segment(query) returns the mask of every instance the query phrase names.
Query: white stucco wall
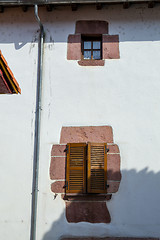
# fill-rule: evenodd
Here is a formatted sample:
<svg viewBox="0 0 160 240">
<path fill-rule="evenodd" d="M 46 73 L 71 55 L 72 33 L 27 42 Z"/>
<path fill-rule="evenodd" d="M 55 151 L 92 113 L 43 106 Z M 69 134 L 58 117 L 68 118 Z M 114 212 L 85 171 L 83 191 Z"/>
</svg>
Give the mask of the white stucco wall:
<svg viewBox="0 0 160 240">
<path fill-rule="evenodd" d="M 30 233 L 31 191 L 32 193 L 32 175 L 34 123 L 36 78 L 37 47 L 33 48 L 34 44 L 33 42 L 36 35 L 36 25 L 32 14 L 26 15 L 21 11 L 6 9 L 5 13 L 0 15 L 0 49 L 5 57 L 19 84 L 22 91 L 22 95 L 0 95 L 0 108 L 1 110 L 0 117 L 0 187 L 1 191 L 0 196 L 0 239 L 22 239 L 26 240 L 29 239 Z"/>
<path fill-rule="evenodd" d="M 38 209 L 37 228 L 37 240 L 57 240 L 62 236 L 126 236 L 149 237 L 160 237 L 160 194 L 159 190 L 160 180 L 160 154 L 159 150 L 160 140 L 160 113 L 159 109 L 160 95 L 159 67 L 160 63 L 160 18 L 159 14 L 160 6 L 150 9 L 145 5 L 135 5 L 124 11 L 121 5 L 105 7 L 100 11 L 95 10 L 95 7 L 80 7 L 75 13 L 68 8 L 58 8 L 51 12 L 40 9 L 40 16 L 46 32 L 44 55 L 43 88 L 42 97 L 41 138 Z M 4 13 L 0 15 L 0 48 L 16 78 L 22 90 L 22 95 L 0 95 L 0 107 L 1 111 L 0 118 L 0 160 L 1 164 L 0 173 L 0 186 L 1 190 L 0 207 L 1 217 L 0 239 L 29 239 L 30 229 L 31 196 L 32 186 L 32 169 L 35 103 L 38 26 L 34 18 L 33 8 L 25 13 L 18 9 L 7 9 Z M 114 133 L 114 142 L 120 146 L 122 179 L 118 193 L 114 194 L 111 201 L 107 203 L 112 219 L 111 224 L 92 224 L 86 223 L 68 224 L 64 215 L 64 203 L 59 196 L 53 201 L 54 196 L 50 189 L 51 181 L 49 177 L 50 153 L 52 144 L 59 143 L 61 126 L 112 125 Z M 67 61 L 66 57 L 67 49 L 67 35 L 74 33 L 76 20 L 106 20 L 109 24 L 109 34 L 119 34 L 120 44 L 120 60 L 105 60 L 105 67 L 83 67 L 78 65 L 76 61 Z"/>
</svg>

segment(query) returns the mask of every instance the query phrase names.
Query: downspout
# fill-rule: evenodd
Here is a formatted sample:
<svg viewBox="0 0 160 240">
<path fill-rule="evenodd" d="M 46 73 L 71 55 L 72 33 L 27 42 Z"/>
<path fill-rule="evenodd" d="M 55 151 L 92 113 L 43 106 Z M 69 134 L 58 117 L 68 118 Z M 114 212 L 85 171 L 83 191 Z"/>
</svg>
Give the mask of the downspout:
<svg viewBox="0 0 160 240">
<path fill-rule="evenodd" d="M 41 110 L 41 102 L 42 82 L 42 72 L 43 58 L 43 54 L 44 34 L 44 29 L 42 24 L 38 15 L 38 6 L 36 5 L 35 4 L 34 9 L 35 16 L 40 28 L 39 38 L 38 45 L 38 55 L 37 74 L 37 84 L 36 99 L 36 103 L 35 122 L 35 128 L 34 143 L 34 147 L 33 166 L 33 171 L 32 190 L 32 199 L 31 218 L 31 223 L 30 240 L 35 240 L 36 238 L 36 226 L 37 212 L 37 208 L 38 188 L 38 180 L 39 166 L 39 162 L 40 142 L 40 130 Z"/>
</svg>

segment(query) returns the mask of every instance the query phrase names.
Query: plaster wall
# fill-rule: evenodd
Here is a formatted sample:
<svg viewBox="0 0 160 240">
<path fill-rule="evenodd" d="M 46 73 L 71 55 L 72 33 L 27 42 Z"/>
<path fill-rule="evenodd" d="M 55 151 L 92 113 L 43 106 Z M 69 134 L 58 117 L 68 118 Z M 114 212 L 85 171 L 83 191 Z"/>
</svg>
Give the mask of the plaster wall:
<svg viewBox="0 0 160 240">
<path fill-rule="evenodd" d="M 33 13 L 25 16 L 23 12 L 16 9 L 6 9 L 5 13 L 0 15 L 0 48 L 2 52 L 21 88 L 23 94 L 13 95 L 0 95 L 0 178 L 0 187 L 1 191 L 0 196 L 0 239 L 4 240 L 7 239 L 22 239 L 27 240 L 30 236 L 30 220 L 32 184 L 32 178 L 34 131 L 35 100 L 36 84 L 37 49 L 37 46 L 34 42 L 37 35 L 37 25 L 34 19 Z"/>
<path fill-rule="evenodd" d="M 52 12 L 46 12 L 45 9 L 40 9 L 40 16 L 44 25 L 46 36 L 44 50 L 43 86 L 42 99 L 41 134 L 39 185 L 37 228 L 37 239 L 47 240 L 52 239 L 56 240 L 63 236 L 111 236 L 160 237 L 160 209 L 159 205 L 160 199 L 159 187 L 160 179 L 160 154 L 159 150 L 160 140 L 160 114 L 159 110 L 160 94 L 159 70 L 160 60 L 160 18 L 159 14 L 160 6 L 150 9 L 143 5 L 135 5 L 127 10 L 122 9 L 121 5 L 105 7 L 99 12 L 93 7 L 80 7 L 78 11 L 72 13 L 70 8 L 58 8 Z M 1 149 L 0 154 L 1 163 L 0 174 L 1 196 L 0 200 L 1 214 L 1 222 L 0 239 L 29 239 L 32 183 L 32 169 L 36 81 L 37 51 L 38 26 L 34 18 L 33 8 L 24 14 L 20 9 L 7 9 L 0 17 L 0 48 L 16 78 L 22 90 L 22 95 L 0 95 L 0 131 L 1 135 L 0 140 Z M 52 144 L 59 143 L 61 126 L 94 126 L 112 125 L 114 133 L 114 142 L 119 145 L 121 156 L 121 166 L 122 178 L 119 191 L 113 196 L 111 201 L 107 203 L 112 219 L 111 224 L 94 224 L 86 223 L 70 224 L 66 221 L 64 211 L 65 204 L 58 194 L 54 200 L 54 195 L 50 189 L 51 180 L 49 176 L 50 156 Z M 80 20 L 88 20 L 106 20 L 109 24 L 109 34 L 119 34 L 120 46 L 120 59 L 114 60 L 105 60 L 105 67 L 80 67 L 77 62 L 67 60 L 67 36 L 75 32 L 75 21 Z"/>
</svg>

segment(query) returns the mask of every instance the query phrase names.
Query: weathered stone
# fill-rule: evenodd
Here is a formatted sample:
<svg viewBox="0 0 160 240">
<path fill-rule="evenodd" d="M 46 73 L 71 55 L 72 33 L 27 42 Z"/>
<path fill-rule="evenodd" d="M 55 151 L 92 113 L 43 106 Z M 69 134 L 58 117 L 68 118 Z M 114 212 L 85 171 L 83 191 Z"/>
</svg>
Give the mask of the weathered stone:
<svg viewBox="0 0 160 240">
<path fill-rule="evenodd" d="M 118 154 L 108 154 L 107 157 L 107 179 L 110 180 L 120 181 L 121 180 L 120 165 L 120 155 Z"/>
<path fill-rule="evenodd" d="M 55 193 L 65 193 L 65 181 L 57 181 L 51 184 L 51 191 Z"/>
<path fill-rule="evenodd" d="M 65 202 L 66 206 L 66 217 L 68 222 L 75 222 L 73 223 L 81 222 L 100 223 L 109 223 L 111 220 L 110 215 L 105 202 Z"/>
<path fill-rule="evenodd" d="M 93 60 L 95 61 L 91 60 L 82 60 L 78 61 L 78 64 L 81 66 L 104 66 L 105 62 L 104 60 Z"/>
<path fill-rule="evenodd" d="M 107 34 L 108 32 L 108 23 L 106 21 L 92 20 L 80 20 L 82 21 L 77 21 L 76 24 L 76 28 L 75 32 L 77 33 L 86 34 Z"/>
<path fill-rule="evenodd" d="M 68 45 L 67 52 L 67 59 L 70 60 L 80 60 L 81 58 L 81 35 L 79 34 L 72 34 L 74 35 L 69 35 L 68 38 L 68 43 L 67 47 Z"/>
<path fill-rule="evenodd" d="M 66 155 L 65 151 L 66 147 L 66 145 L 62 145 L 56 144 L 57 145 L 53 145 L 52 148 L 51 152 L 51 156 L 65 156 Z"/>
<path fill-rule="evenodd" d="M 112 127 L 110 126 L 88 126 L 86 127 L 62 127 L 61 134 L 60 143 L 71 143 L 88 142 L 105 143 L 105 142 L 109 143 L 113 143 L 113 136 Z"/>
<path fill-rule="evenodd" d="M 119 53 L 119 36 L 117 35 L 103 35 L 102 38 L 102 43 L 103 55 L 103 59 L 118 59 L 120 58 Z"/>
<path fill-rule="evenodd" d="M 50 177 L 52 180 L 61 179 L 65 179 L 65 157 L 53 157 L 51 158 L 50 171 Z"/>
</svg>

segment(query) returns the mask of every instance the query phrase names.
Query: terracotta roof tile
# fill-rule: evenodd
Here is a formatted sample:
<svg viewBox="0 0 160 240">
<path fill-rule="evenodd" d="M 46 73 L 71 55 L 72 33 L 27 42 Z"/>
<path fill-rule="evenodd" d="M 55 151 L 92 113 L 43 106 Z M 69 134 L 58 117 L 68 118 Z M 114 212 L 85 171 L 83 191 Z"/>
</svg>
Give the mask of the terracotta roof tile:
<svg viewBox="0 0 160 240">
<path fill-rule="evenodd" d="M 15 87 L 17 91 L 17 92 L 21 93 L 21 90 L 18 83 L 17 82 L 11 70 L 8 65 L 8 64 L 3 55 L 1 51 L 0 52 L 0 58 L 5 66 L 6 70 L 8 73 L 10 77 L 12 82 Z M 8 79 L 5 80 L 8 81 L 6 80 L 11 81 Z"/>
<path fill-rule="evenodd" d="M 3 74 L 1 70 L 0 71 L 0 94 L 3 94 L 12 93 L 12 92 L 7 83 L 3 76 Z"/>
</svg>

